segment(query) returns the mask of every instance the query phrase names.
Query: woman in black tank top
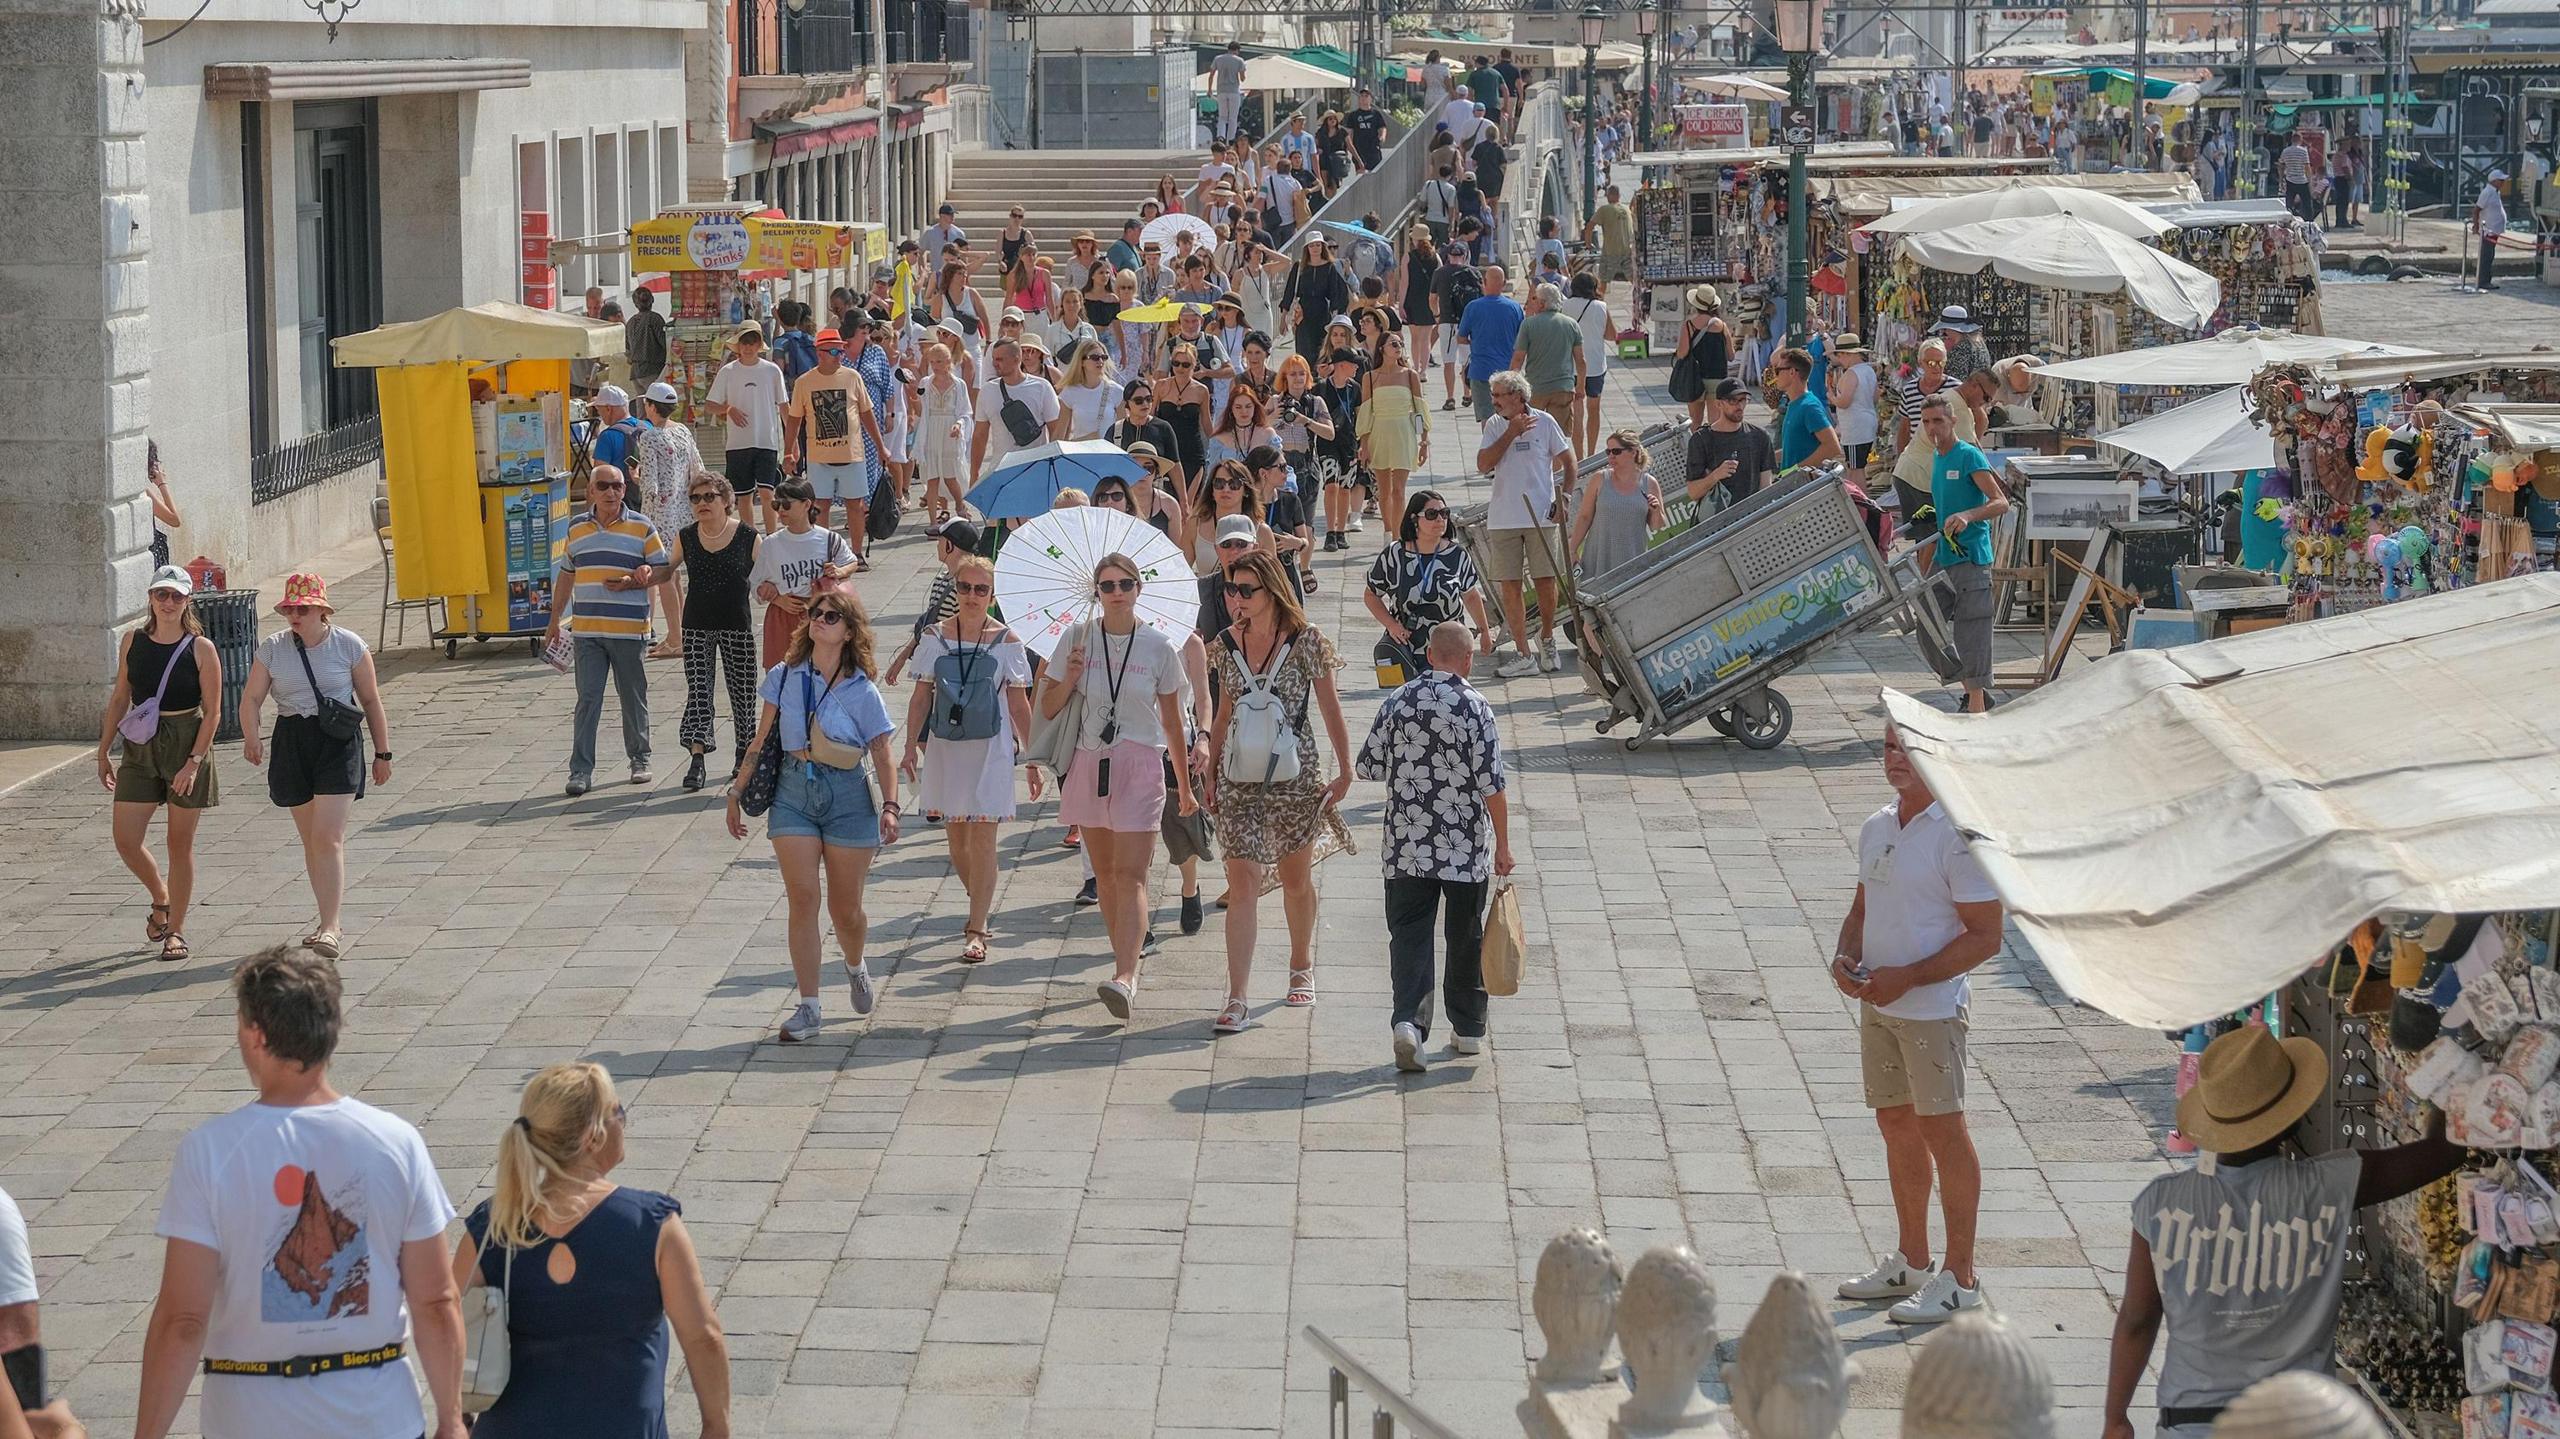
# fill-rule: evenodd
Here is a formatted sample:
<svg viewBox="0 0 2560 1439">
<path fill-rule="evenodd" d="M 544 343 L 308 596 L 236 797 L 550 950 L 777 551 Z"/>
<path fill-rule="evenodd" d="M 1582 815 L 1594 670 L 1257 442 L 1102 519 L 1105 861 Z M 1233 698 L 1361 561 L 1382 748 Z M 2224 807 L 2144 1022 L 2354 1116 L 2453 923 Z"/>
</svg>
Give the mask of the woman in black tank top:
<svg viewBox="0 0 2560 1439">
<path fill-rule="evenodd" d="M 96 761 L 100 782 L 113 792 L 113 835 L 119 856 L 146 890 L 150 904 L 144 932 L 164 962 L 191 957 L 182 929 L 193 894 L 193 840 L 202 811 L 219 802 L 210 749 L 218 721 L 221 682 L 219 658 L 192 609 L 190 580 L 182 570 L 165 566 L 155 571 L 149 592 L 150 622 L 128 634 L 105 709 Z M 153 814 L 168 806 L 166 876 L 147 845 Z M 136 723 L 122 738 L 122 755 L 110 755 L 129 715 L 157 700 L 157 724 Z"/>
</svg>

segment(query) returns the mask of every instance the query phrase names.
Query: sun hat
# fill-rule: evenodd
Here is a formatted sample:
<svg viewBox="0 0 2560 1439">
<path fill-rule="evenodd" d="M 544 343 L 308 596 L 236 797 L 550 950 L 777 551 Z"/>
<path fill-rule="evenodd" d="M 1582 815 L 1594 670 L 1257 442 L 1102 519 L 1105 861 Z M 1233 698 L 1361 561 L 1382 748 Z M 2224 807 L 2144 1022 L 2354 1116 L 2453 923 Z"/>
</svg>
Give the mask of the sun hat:
<svg viewBox="0 0 2560 1439">
<path fill-rule="evenodd" d="M 1713 286 L 1703 284 L 1690 288 L 1685 296 L 1691 310 L 1703 313 L 1713 313 L 1720 308 L 1720 297 Z"/>
<path fill-rule="evenodd" d="M 2294 1371 L 2259 1380 L 2228 1405 L 2212 1430 L 2217 1439 L 2383 1439 L 2387 1431 L 2371 1409 L 2355 1392 L 2334 1378 L 2305 1371 Z"/>
<path fill-rule="evenodd" d="M 817 330 L 812 342 L 821 349 L 830 346 L 841 346 L 845 343 L 840 332 L 833 328 Z"/>
<path fill-rule="evenodd" d="M 627 409 L 630 402 L 627 392 L 617 385 L 605 384 L 598 389 L 593 401 L 594 405 Z"/>
<path fill-rule="evenodd" d="M 734 337 L 733 343 L 751 343 L 762 344 L 766 340 L 760 325 L 749 324 L 742 327 Z"/>
<path fill-rule="evenodd" d="M 193 581 L 186 571 L 174 565 L 162 565 L 155 570 L 147 587 L 147 591 L 171 590 L 183 597 L 192 595 Z"/>
<path fill-rule="evenodd" d="M 1963 333 L 1972 333 L 1980 330 L 1981 326 L 1972 320 L 1966 306 L 1959 304 L 1949 304 L 1943 308 L 1933 329 Z"/>
<path fill-rule="evenodd" d="M 285 614 L 297 607 L 315 606 L 333 614 L 334 606 L 328 597 L 324 579 L 315 573 L 297 572 L 288 576 L 280 599 L 274 608 L 276 613 Z"/>
<path fill-rule="evenodd" d="M 2327 1059 L 2318 1041 L 2300 1036 L 2278 1040 L 2262 1028 L 2251 1025 L 2216 1038 L 2201 1054 L 2197 1084 L 2177 1103 L 2178 1130 L 2209 1152 L 2232 1153 L 2257 1148 L 2282 1134 L 2313 1107 L 2325 1092 L 2330 1072 Z"/>
<path fill-rule="evenodd" d="M 1125 451 L 1131 458 L 1149 462 L 1161 460 L 1160 453 L 1152 442 L 1141 440 L 1125 445 Z"/>
<path fill-rule="evenodd" d="M 1238 296 L 1233 292 L 1227 292 L 1219 296 L 1213 303 L 1216 308 L 1233 309 L 1240 317 L 1244 312 L 1244 308 Z"/>
<path fill-rule="evenodd" d="M 1000 323 L 1020 323 L 1026 321 L 1026 314 L 1021 308 L 1009 305 L 1003 311 L 1000 318 Z"/>
<path fill-rule="evenodd" d="M 678 406 L 681 402 L 679 394 L 670 382 L 660 381 L 650 385 L 642 397 L 652 403 L 670 407 Z"/>
<path fill-rule="evenodd" d="M 1230 543 L 1240 541 L 1250 544 L 1259 542 L 1259 534 L 1254 520 L 1250 516 L 1238 514 L 1224 517 L 1219 521 L 1215 534 L 1215 547 L 1221 548 Z"/>
<path fill-rule="evenodd" d="M 1860 337 L 1855 331 L 1839 333 L 1832 338 L 1829 348 L 1834 355 L 1861 354 L 1866 353 L 1866 347 Z"/>
</svg>

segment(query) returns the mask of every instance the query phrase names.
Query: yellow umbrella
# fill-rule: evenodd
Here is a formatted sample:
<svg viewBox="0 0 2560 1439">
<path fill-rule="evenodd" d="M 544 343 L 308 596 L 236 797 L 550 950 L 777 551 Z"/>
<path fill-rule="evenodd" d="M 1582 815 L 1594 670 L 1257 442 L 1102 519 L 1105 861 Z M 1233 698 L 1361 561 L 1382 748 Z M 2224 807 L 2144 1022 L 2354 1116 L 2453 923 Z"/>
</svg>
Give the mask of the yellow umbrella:
<svg viewBox="0 0 2560 1439">
<path fill-rule="evenodd" d="M 1174 322 L 1186 310 L 1197 313 L 1207 313 L 1214 307 L 1198 302 L 1179 302 L 1166 298 L 1149 304 L 1121 311 L 1117 318 L 1126 322 L 1144 324 L 1162 324 Z"/>
</svg>

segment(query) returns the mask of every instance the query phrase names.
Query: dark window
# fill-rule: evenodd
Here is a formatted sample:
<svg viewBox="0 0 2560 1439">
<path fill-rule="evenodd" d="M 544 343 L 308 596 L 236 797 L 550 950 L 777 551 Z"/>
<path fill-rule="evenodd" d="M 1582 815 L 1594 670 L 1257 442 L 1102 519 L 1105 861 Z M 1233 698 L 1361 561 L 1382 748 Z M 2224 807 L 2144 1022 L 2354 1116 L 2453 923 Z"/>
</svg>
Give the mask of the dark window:
<svg viewBox="0 0 2560 1439">
<path fill-rule="evenodd" d="M 270 265 L 269 186 L 267 171 L 267 104 L 245 101 L 241 107 L 242 153 L 242 200 L 246 319 L 246 364 L 251 455 L 263 455 L 276 443 L 273 326 Z"/>
<path fill-rule="evenodd" d="M 359 101 L 296 105 L 298 284 L 305 435 L 333 429 L 374 414 L 375 394 L 371 370 L 332 367 L 329 341 L 375 328 L 382 318 L 378 207 L 371 104 Z"/>
</svg>

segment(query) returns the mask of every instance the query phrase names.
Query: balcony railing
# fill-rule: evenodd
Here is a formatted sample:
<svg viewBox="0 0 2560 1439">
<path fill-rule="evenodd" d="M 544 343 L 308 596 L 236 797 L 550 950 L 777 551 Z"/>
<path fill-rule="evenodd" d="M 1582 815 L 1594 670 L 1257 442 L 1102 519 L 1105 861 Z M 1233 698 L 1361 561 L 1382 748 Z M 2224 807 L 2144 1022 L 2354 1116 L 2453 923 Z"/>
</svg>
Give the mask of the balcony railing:
<svg viewBox="0 0 2560 1439">
<path fill-rule="evenodd" d="M 738 49 L 738 74 L 751 77 L 843 74 L 863 70 L 875 61 L 867 0 L 807 0 L 798 11 L 769 0 L 748 6 Z M 921 63 L 966 64 L 970 57 L 970 11 L 967 4 L 944 0 L 884 0 L 888 64 Z"/>
</svg>

